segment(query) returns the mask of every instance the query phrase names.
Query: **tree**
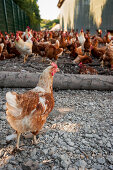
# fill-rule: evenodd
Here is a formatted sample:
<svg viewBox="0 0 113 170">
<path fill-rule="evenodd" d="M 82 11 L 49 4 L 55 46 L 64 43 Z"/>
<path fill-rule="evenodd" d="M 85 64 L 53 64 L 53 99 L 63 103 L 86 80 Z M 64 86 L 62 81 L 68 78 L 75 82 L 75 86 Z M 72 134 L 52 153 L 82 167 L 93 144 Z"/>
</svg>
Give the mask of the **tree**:
<svg viewBox="0 0 113 170">
<path fill-rule="evenodd" d="M 40 25 L 42 29 L 48 29 L 49 30 L 57 24 L 59 23 L 59 19 L 49 20 L 43 19 L 42 18 L 41 23 Z"/>
<path fill-rule="evenodd" d="M 30 24 L 32 28 L 37 30 L 37 27 L 39 27 L 41 19 L 40 18 L 39 7 L 37 3 L 37 0 L 23 0 L 25 1 L 21 0 L 12 0 L 18 5 L 19 5 L 20 8 L 24 10 L 29 17 L 30 19 Z"/>
</svg>

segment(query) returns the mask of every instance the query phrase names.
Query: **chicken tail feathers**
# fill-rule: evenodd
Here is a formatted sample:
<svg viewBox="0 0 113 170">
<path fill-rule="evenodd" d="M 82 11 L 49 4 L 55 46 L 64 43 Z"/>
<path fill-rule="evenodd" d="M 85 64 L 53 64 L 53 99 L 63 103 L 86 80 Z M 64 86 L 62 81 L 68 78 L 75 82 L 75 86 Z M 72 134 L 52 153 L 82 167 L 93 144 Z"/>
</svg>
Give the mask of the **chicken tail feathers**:
<svg viewBox="0 0 113 170">
<path fill-rule="evenodd" d="M 15 117 L 20 116 L 22 111 L 22 108 L 19 108 L 17 103 L 16 96 L 17 94 L 14 92 L 7 92 L 6 95 L 6 102 L 7 100 L 6 106 L 7 110 L 6 114 L 9 114 Z"/>
</svg>

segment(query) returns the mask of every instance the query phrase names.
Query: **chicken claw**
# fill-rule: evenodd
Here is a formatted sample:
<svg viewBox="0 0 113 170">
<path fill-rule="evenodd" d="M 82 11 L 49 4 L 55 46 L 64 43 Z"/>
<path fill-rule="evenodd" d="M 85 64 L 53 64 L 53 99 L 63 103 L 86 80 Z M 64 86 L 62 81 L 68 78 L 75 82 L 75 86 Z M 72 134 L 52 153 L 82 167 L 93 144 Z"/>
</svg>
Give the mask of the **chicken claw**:
<svg viewBox="0 0 113 170">
<path fill-rule="evenodd" d="M 46 143 L 44 141 L 40 141 L 39 137 L 37 141 L 36 135 L 34 135 L 33 138 L 33 144 L 35 144 L 35 145 L 39 143 Z"/>
<path fill-rule="evenodd" d="M 15 147 L 12 151 L 12 154 L 14 154 L 18 152 L 24 151 L 24 149 L 23 148 L 19 148 Z"/>
</svg>

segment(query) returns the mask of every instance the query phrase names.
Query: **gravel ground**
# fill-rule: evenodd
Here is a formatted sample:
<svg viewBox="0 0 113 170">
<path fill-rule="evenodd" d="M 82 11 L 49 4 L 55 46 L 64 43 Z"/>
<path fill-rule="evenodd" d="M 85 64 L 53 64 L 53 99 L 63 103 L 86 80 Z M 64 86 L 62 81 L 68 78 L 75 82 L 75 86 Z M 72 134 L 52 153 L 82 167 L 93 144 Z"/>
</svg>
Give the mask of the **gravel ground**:
<svg viewBox="0 0 113 170">
<path fill-rule="evenodd" d="M 7 91 L 23 92 L 29 89 L 11 89 L 5 88 L 0 90 L 0 129 L 0 169 L 3 170 L 67 170 L 106 170 L 110 169 L 113 170 L 113 92 L 103 91 L 69 91 L 71 90 L 63 91 L 54 91 L 55 106 L 48 118 L 47 121 L 39 135 L 40 139 L 42 142 L 36 145 L 32 145 L 32 139 L 29 138 L 30 134 L 23 134 L 20 143 L 21 147 L 25 150 L 18 153 L 12 154 L 12 151 L 16 143 L 15 139 L 9 143 L 6 143 L 6 136 L 15 132 L 13 130 L 7 122 L 5 112 L 5 95 Z"/>
</svg>

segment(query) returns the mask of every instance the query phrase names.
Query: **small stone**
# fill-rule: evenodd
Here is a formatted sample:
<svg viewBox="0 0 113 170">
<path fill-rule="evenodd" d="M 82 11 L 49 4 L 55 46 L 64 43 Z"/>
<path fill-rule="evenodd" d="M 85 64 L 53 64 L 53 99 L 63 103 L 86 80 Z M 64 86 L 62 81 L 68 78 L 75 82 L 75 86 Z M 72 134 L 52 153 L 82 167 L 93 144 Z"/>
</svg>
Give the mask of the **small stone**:
<svg viewBox="0 0 113 170">
<path fill-rule="evenodd" d="M 34 161 L 30 160 L 24 164 L 27 165 L 25 166 L 31 167 L 33 163 L 33 162 Z"/>
<path fill-rule="evenodd" d="M 103 170 L 103 166 L 95 163 L 93 166 L 94 170 Z"/>
<path fill-rule="evenodd" d="M 66 165 L 69 165 L 70 163 L 70 158 L 66 155 L 65 154 L 60 156 L 63 161 Z"/>
<path fill-rule="evenodd" d="M 93 137 L 100 140 L 101 139 L 97 134 L 93 134 Z"/>
<path fill-rule="evenodd" d="M 2 148 L 0 151 L 0 159 L 4 154 L 4 150 Z"/>
<path fill-rule="evenodd" d="M 11 160 L 10 159 L 10 163 L 13 165 L 18 165 L 18 162 Z"/>
<path fill-rule="evenodd" d="M 5 159 L 5 163 L 9 163 L 10 161 L 15 160 L 15 157 L 13 156 L 9 156 Z"/>
<path fill-rule="evenodd" d="M 14 170 L 14 167 L 10 164 L 8 164 L 7 167 L 8 170 Z"/>
<path fill-rule="evenodd" d="M 55 153 L 56 147 L 52 147 L 49 151 L 49 155 L 53 155 Z"/>
<path fill-rule="evenodd" d="M 83 159 L 86 157 L 84 155 L 80 155 L 80 158 Z"/>
<path fill-rule="evenodd" d="M 48 149 L 43 149 L 43 151 L 45 155 L 48 154 Z"/>
<path fill-rule="evenodd" d="M 29 166 L 23 165 L 22 166 L 22 170 L 31 170 L 31 168 Z"/>
<path fill-rule="evenodd" d="M 111 170 L 113 170 L 113 165 L 110 165 L 109 168 Z"/>
<path fill-rule="evenodd" d="M 6 110 L 6 105 L 3 105 L 3 110 Z"/>
<path fill-rule="evenodd" d="M 76 165 L 77 166 L 83 168 L 85 168 L 87 164 L 84 160 L 80 160 L 75 163 Z"/>
<path fill-rule="evenodd" d="M 74 146 L 75 145 L 74 142 L 70 141 L 72 140 L 68 138 L 67 140 L 66 138 L 66 142 L 67 142 L 69 146 Z"/>
<path fill-rule="evenodd" d="M 110 148 L 111 148 L 111 144 L 108 140 L 108 143 L 105 145 Z"/>
<path fill-rule="evenodd" d="M 106 158 L 110 164 L 113 164 L 113 155 L 108 155 L 110 156 L 106 156 L 108 157 Z"/>
<path fill-rule="evenodd" d="M 90 142 L 88 142 L 84 139 L 82 139 L 82 143 L 86 145 L 90 144 L 88 143 Z"/>
<path fill-rule="evenodd" d="M 31 150 L 31 157 L 34 157 L 35 156 L 37 151 L 36 148 L 35 149 L 34 148 L 32 152 Z"/>
<path fill-rule="evenodd" d="M 76 170 L 76 168 L 69 167 L 68 170 Z"/>
<path fill-rule="evenodd" d="M 101 158 L 97 158 L 98 163 L 103 164 L 105 163 L 105 158 L 103 157 Z"/>
<path fill-rule="evenodd" d="M 91 134 L 86 134 L 85 136 L 88 138 L 93 138 L 93 135 Z"/>
</svg>

